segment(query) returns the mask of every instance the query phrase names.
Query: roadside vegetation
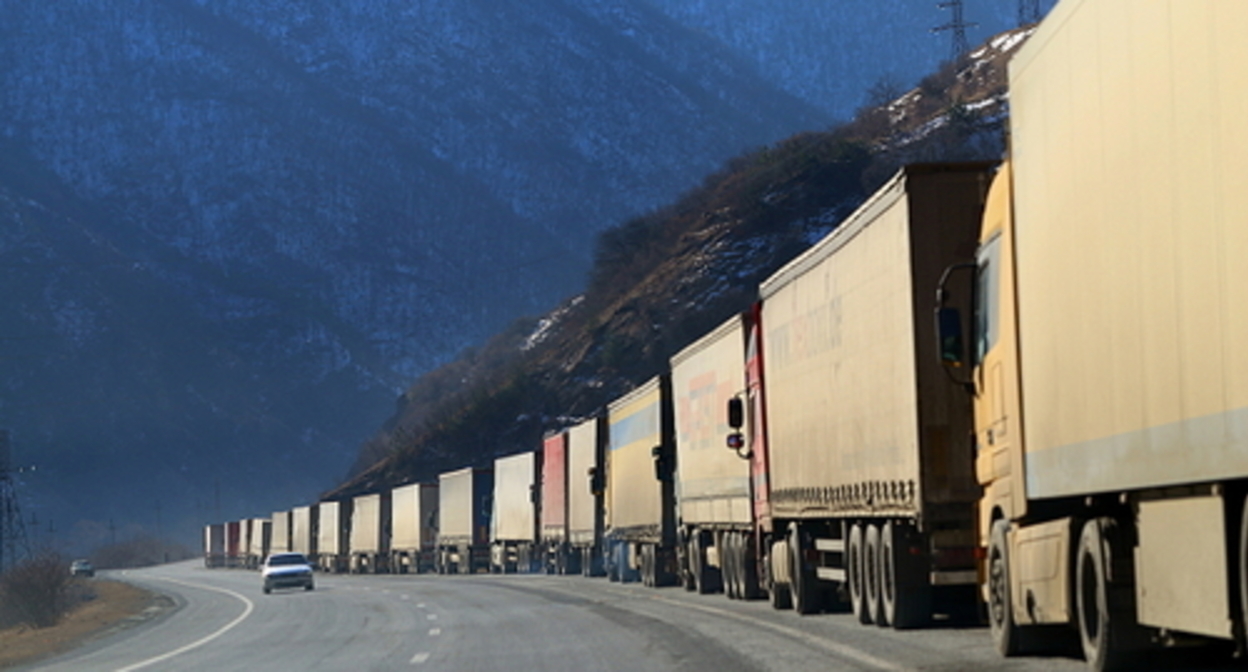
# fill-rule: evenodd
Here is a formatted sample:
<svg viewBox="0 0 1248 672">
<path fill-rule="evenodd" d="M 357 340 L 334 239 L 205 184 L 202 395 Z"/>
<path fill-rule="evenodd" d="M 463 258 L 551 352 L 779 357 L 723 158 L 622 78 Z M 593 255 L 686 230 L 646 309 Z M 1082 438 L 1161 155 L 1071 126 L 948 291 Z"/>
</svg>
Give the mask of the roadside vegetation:
<svg viewBox="0 0 1248 672">
<path fill-rule="evenodd" d="M 71 577 L 68 560 L 55 552 L 45 551 L 16 565 L 0 576 L 0 629 L 19 626 L 37 629 L 55 626 L 76 604 L 94 599 L 95 595 L 88 583 Z"/>
</svg>

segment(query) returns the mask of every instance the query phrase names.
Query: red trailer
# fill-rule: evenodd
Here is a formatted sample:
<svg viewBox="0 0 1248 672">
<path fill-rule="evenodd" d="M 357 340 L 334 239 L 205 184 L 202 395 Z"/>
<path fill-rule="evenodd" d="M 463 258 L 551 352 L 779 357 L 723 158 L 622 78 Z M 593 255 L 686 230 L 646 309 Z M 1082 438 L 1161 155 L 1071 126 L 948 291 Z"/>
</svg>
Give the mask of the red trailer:
<svg viewBox="0 0 1248 672">
<path fill-rule="evenodd" d="M 226 528 L 225 563 L 225 567 L 241 567 L 244 563 L 243 550 L 243 537 L 242 533 L 243 529 L 244 521 L 232 521 L 225 524 Z"/>
<path fill-rule="evenodd" d="M 580 554 L 572 552 L 568 534 L 568 478 L 567 459 L 568 431 L 562 430 L 557 433 L 547 436 L 543 444 L 543 456 L 541 482 L 541 509 L 540 534 L 546 572 L 554 574 L 579 574 L 581 570 Z"/>
</svg>

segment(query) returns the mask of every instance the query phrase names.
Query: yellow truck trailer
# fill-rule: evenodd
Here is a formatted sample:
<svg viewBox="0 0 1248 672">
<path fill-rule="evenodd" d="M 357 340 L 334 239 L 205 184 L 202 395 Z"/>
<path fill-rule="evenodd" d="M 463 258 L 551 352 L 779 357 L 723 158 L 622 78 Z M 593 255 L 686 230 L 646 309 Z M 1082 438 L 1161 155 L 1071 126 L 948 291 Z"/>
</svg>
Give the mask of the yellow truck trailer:
<svg viewBox="0 0 1248 672">
<path fill-rule="evenodd" d="M 986 208 L 976 268 L 977 306 L 965 352 L 960 352 L 957 315 L 941 312 L 942 356 L 974 386 L 978 480 L 984 487 L 979 526 L 985 560 L 982 568 L 993 636 L 1005 656 L 1023 651 L 1046 624 L 1077 628 L 1092 669 L 1128 668 L 1147 646 L 1211 638 L 1243 642 L 1248 596 L 1248 162 L 1248 3 L 1216 0 L 1062 0 L 1010 63 L 1011 161 L 996 175 Z"/>
</svg>

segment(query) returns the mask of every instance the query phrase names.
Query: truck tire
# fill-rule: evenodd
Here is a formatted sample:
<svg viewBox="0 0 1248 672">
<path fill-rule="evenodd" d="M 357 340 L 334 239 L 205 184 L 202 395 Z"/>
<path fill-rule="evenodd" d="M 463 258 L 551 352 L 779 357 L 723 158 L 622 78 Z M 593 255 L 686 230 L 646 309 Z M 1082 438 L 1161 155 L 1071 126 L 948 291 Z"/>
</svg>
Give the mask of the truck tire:
<svg viewBox="0 0 1248 672">
<path fill-rule="evenodd" d="M 773 560 L 774 556 L 770 551 L 764 559 L 766 572 L 766 578 L 768 586 L 769 600 L 773 609 L 778 610 L 786 610 L 792 608 L 792 603 L 791 592 L 788 585 L 775 580 L 773 571 L 771 571 L 770 564 Z"/>
<path fill-rule="evenodd" d="M 799 614 L 806 615 L 819 612 L 822 607 L 821 594 L 813 571 L 806 559 L 806 552 L 811 546 L 797 523 L 790 523 L 788 539 L 792 561 L 792 572 L 791 576 L 793 584 L 791 588 L 793 609 Z"/>
<path fill-rule="evenodd" d="M 846 560 L 847 578 L 852 612 L 861 624 L 868 624 L 872 623 L 870 611 L 867 606 L 863 565 L 865 555 L 863 530 L 861 524 L 855 523 L 850 526 L 846 551 Z"/>
<path fill-rule="evenodd" d="M 740 586 L 740 599 L 747 600 L 755 600 L 763 597 L 760 583 L 753 534 L 749 533 L 738 533 L 739 540 L 737 557 Z"/>
<path fill-rule="evenodd" d="M 720 558 L 725 594 L 729 599 L 734 600 L 740 599 L 739 588 L 736 571 L 737 549 L 737 540 L 733 532 L 725 532 L 722 536 L 722 544 Z"/>
<path fill-rule="evenodd" d="M 1123 542 L 1117 521 L 1111 518 L 1096 518 L 1084 523 L 1076 558 L 1076 604 L 1080 637 L 1084 654 L 1090 668 L 1097 672 L 1130 669 L 1135 661 L 1132 640 L 1136 628 L 1134 603 L 1133 560 L 1128 546 Z"/>
<path fill-rule="evenodd" d="M 1248 629 L 1248 496 L 1245 496 L 1241 518 L 1239 544 L 1238 548 L 1239 552 L 1236 562 L 1239 584 L 1241 611 L 1245 629 Z"/>
<path fill-rule="evenodd" d="M 906 629 L 924 626 L 930 619 L 932 608 L 932 593 L 928 582 L 924 557 L 920 554 L 912 554 L 909 549 L 920 541 L 918 532 L 912 526 L 889 520 L 882 528 L 880 556 L 881 608 L 885 619 L 896 629 Z"/>
<path fill-rule="evenodd" d="M 987 601 L 990 632 L 996 649 L 1004 657 L 1018 656 L 1022 650 L 1019 626 L 1013 621 L 1012 600 L 1010 589 L 1010 573 L 1007 540 L 1008 523 L 1004 520 L 996 520 L 991 527 L 987 563 Z"/>
<path fill-rule="evenodd" d="M 864 542 L 864 554 L 863 567 L 866 608 L 870 615 L 871 621 L 882 627 L 889 625 L 883 612 L 881 596 L 880 557 L 881 546 L 880 535 L 880 528 L 875 524 L 869 523 L 865 525 Z"/>
<path fill-rule="evenodd" d="M 700 531 L 694 531 L 689 541 L 688 560 L 694 590 L 699 594 L 709 594 L 715 592 L 719 587 L 714 569 L 708 566 L 706 559 L 705 546 L 706 534 Z M 723 561 L 721 556 L 721 565 Z"/>
</svg>

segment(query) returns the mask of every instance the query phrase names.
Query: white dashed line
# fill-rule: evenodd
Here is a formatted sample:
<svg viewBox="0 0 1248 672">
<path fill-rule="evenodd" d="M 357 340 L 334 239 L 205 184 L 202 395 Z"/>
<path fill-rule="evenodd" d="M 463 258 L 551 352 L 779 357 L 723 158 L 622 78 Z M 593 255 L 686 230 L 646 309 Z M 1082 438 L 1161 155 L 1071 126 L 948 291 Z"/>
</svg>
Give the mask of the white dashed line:
<svg viewBox="0 0 1248 672">
<path fill-rule="evenodd" d="M 442 630 L 440 629 L 442 628 L 433 628 L 429 630 L 429 636 L 437 636 L 441 635 Z"/>
<path fill-rule="evenodd" d="M 417 665 L 422 664 L 428 661 L 431 654 L 428 652 L 421 652 L 414 655 L 412 659 L 410 660 L 410 664 Z"/>
<path fill-rule="evenodd" d="M 436 620 L 438 619 L 438 615 L 436 614 L 428 614 L 427 616 L 428 620 Z"/>
<path fill-rule="evenodd" d="M 422 602 L 416 605 L 417 607 L 422 609 L 426 607 L 426 604 Z"/>
</svg>

